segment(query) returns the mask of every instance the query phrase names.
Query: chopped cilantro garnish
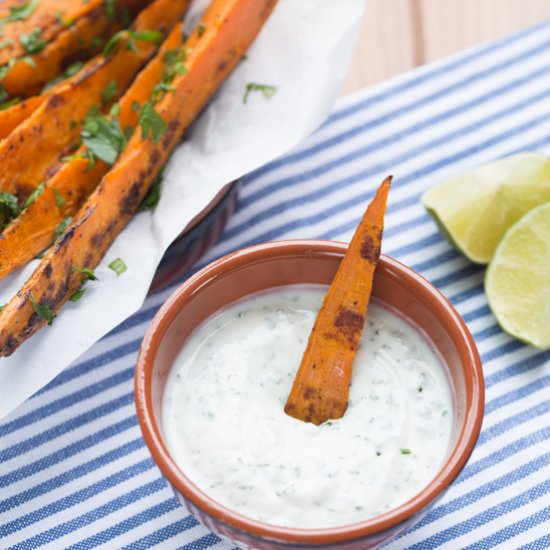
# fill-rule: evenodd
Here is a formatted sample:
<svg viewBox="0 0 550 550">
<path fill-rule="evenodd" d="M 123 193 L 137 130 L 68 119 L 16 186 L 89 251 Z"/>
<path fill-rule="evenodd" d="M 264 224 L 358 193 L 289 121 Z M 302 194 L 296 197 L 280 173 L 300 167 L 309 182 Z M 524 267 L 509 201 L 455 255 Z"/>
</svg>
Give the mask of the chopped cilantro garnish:
<svg viewBox="0 0 550 550">
<path fill-rule="evenodd" d="M 157 103 L 167 92 L 175 90 L 171 83 L 177 75 L 185 75 L 188 71 L 184 64 L 185 56 L 185 49 L 179 48 L 174 50 L 170 50 L 165 54 L 164 59 L 165 66 L 163 76 L 161 80 L 153 89 L 151 100 L 153 104 Z"/>
<path fill-rule="evenodd" d="M 206 30 L 206 26 L 202 23 L 198 25 L 198 29 L 197 30 L 199 39 L 202 36 Z"/>
<path fill-rule="evenodd" d="M 47 42 L 45 39 L 40 39 L 41 30 L 40 28 L 36 28 L 28 34 L 22 34 L 20 37 L 20 41 L 26 52 L 26 53 L 30 55 L 38 53 L 46 46 Z"/>
<path fill-rule="evenodd" d="M 103 50 L 103 56 L 108 57 L 122 40 L 127 36 L 129 31 L 123 30 L 114 34 L 107 42 Z"/>
<path fill-rule="evenodd" d="M 89 149 L 86 149 L 80 157 L 88 161 L 88 165 L 85 171 L 86 172 L 93 170 L 96 165 L 96 157 L 93 151 Z"/>
<path fill-rule="evenodd" d="M 148 193 L 140 204 L 139 209 L 141 211 L 150 210 L 154 208 L 158 203 L 160 199 L 160 188 L 163 176 L 162 172 L 157 175 L 150 188 Z"/>
<path fill-rule="evenodd" d="M 270 98 L 277 92 L 277 87 L 271 85 L 267 85 L 255 83 L 252 82 L 247 84 L 243 98 L 243 103 L 247 103 L 248 97 L 251 92 L 256 91 L 260 91 L 265 98 Z"/>
<path fill-rule="evenodd" d="M 8 61 L 9 62 L 1 67 L 0 68 L 0 80 L 2 80 L 14 65 L 16 61 L 13 58 Z M 5 90 L 1 89 L 6 93 Z"/>
<path fill-rule="evenodd" d="M 90 162 L 90 165 L 95 164 L 95 156 L 108 164 L 113 164 L 124 147 L 126 143 L 125 137 L 121 131 L 117 120 L 108 118 L 99 114 L 97 108 L 91 110 L 86 117 L 81 134 L 83 144 L 88 148 L 87 157 Z"/>
<path fill-rule="evenodd" d="M 82 297 L 86 290 L 87 289 L 81 286 L 69 299 L 70 301 L 75 302 L 76 302 Z"/>
<path fill-rule="evenodd" d="M 53 79 L 46 84 L 43 91 L 46 91 L 52 88 L 59 83 L 68 78 L 74 75 L 81 70 L 84 65 L 85 64 L 81 61 L 72 64 L 65 70 L 63 74 Z"/>
<path fill-rule="evenodd" d="M 131 110 L 134 112 L 139 112 L 141 108 L 141 104 L 137 101 L 133 100 L 131 106 Z"/>
<path fill-rule="evenodd" d="M 2 305 L 0 305 L 0 312 L 4 310 L 3 309 L 9 304 L 5 303 Z"/>
<path fill-rule="evenodd" d="M 401 454 L 406 455 L 407 455 L 411 454 L 411 450 L 410 449 L 402 448 L 404 449 L 400 449 Z"/>
<path fill-rule="evenodd" d="M 120 258 L 115 259 L 115 260 L 108 264 L 108 267 L 113 270 L 116 274 L 118 276 L 119 276 L 126 271 L 127 271 L 127 267 L 123 260 Z"/>
<path fill-rule="evenodd" d="M 86 280 L 96 281 L 98 279 L 93 270 L 89 268 L 85 267 L 79 267 L 73 264 L 72 269 L 73 272 L 80 273 L 84 275 Z"/>
<path fill-rule="evenodd" d="M 109 116 L 114 117 L 119 115 L 121 111 L 121 108 L 119 104 L 114 104 L 111 108 L 109 112 Z"/>
<path fill-rule="evenodd" d="M 0 49 L 2 49 L 9 45 L 13 44 L 13 40 L 11 39 L 5 39 L 7 40 L 0 41 Z"/>
<path fill-rule="evenodd" d="M 54 199 L 58 208 L 62 208 L 65 204 L 66 203 L 66 199 L 64 197 L 57 189 L 53 188 Z"/>
<path fill-rule="evenodd" d="M 39 4 L 39 0 L 32 0 L 29 2 L 27 2 L 18 6 L 13 6 L 9 8 L 9 15 L 3 21 L 10 21 L 23 20 L 30 16 Z"/>
<path fill-rule="evenodd" d="M 79 61 L 72 64 L 68 67 L 64 73 L 65 78 L 71 77 L 81 70 L 84 65 L 84 62 L 80 61 Z"/>
<path fill-rule="evenodd" d="M 134 130 L 135 129 L 131 126 L 125 126 L 123 130 L 123 131 L 126 141 L 129 141 L 133 134 Z"/>
<path fill-rule="evenodd" d="M 103 44 L 103 40 L 101 37 L 97 36 L 91 40 L 91 47 L 95 50 L 97 50 Z"/>
<path fill-rule="evenodd" d="M 24 62 L 28 65 L 32 67 L 36 67 L 37 65 L 33 58 L 29 56 L 25 56 L 21 58 L 20 58 L 22 62 Z"/>
<path fill-rule="evenodd" d="M 67 217 L 59 223 L 55 230 L 54 235 L 54 240 L 57 240 L 65 231 L 69 225 L 71 223 L 72 219 L 71 217 Z"/>
<path fill-rule="evenodd" d="M 44 190 L 45 186 L 45 182 L 41 182 L 31 194 L 29 195 L 24 203 L 23 208 L 27 208 L 29 206 L 41 195 Z"/>
<path fill-rule="evenodd" d="M 116 0 L 104 0 L 105 11 L 107 18 L 110 22 L 114 22 L 116 19 Z"/>
<path fill-rule="evenodd" d="M 163 39 L 163 35 L 160 31 L 152 30 L 147 31 L 129 31 L 129 36 L 131 40 L 138 41 L 158 43 Z"/>
<path fill-rule="evenodd" d="M 112 103 L 117 96 L 119 89 L 117 82 L 115 80 L 111 80 L 107 85 L 101 92 L 101 101 L 103 106 L 106 106 Z"/>
<path fill-rule="evenodd" d="M 0 111 L 6 109 L 15 105 L 19 103 L 21 99 L 17 98 L 13 98 L 9 100 L 4 102 L 5 103 L 0 104 Z"/>
<path fill-rule="evenodd" d="M 32 304 L 34 310 L 37 316 L 41 319 L 47 321 L 47 325 L 51 325 L 55 317 L 51 310 L 48 306 L 37 303 L 29 293 L 29 298 Z"/>
<path fill-rule="evenodd" d="M 126 29 L 127 30 L 122 30 L 116 33 L 112 36 L 104 47 L 103 54 L 106 57 L 110 55 L 122 40 L 127 40 L 126 48 L 132 51 L 136 51 L 136 47 L 135 42 L 138 41 L 159 43 L 163 36 L 162 33 L 158 31 L 134 31 Z"/>
<path fill-rule="evenodd" d="M 16 196 L 10 193 L 6 192 L 0 192 L 0 220 L 3 226 L 7 225 L 7 224 L 19 214 L 20 210 L 18 204 L 18 200 Z"/>
<path fill-rule="evenodd" d="M 152 103 L 148 102 L 142 108 L 139 115 L 139 121 L 142 131 L 142 138 L 146 140 L 149 134 L 154 144 L 157 143 L 165 132 L 166 128 L 166 123 L 159 113 L 153 107 Z"/>
</svg>

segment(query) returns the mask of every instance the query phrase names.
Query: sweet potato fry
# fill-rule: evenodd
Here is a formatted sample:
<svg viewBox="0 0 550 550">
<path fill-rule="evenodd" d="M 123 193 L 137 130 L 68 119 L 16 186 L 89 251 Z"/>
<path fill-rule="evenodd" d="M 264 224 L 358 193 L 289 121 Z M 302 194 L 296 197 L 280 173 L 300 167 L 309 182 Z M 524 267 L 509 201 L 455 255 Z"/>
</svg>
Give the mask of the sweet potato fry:
<svg viewBox="0 0 550 550">
<path fill-rule="evenodd" d="M 19 2 L 0 8 L 3 21 L 3 34 L 2 39 L 5 45 L 0 51 L 0 66 L 6 64 L 12 59 L 22 57 L 29 53 L 22 38 L 38 31 L 36 39 L 50 41 L 70 24 L 89 14 L 102 5 L 104 0 L 90 0 L 86 2 L 79 0 L 28 0 L 24 2 Z"/>
<path fill-rule="evenodd" d="M 200 25 L 186 44 L 188 55 L 185 65 L 188 70 L 187 74 L 179 74 L 172 82 L 173 87 L 153 108 L 166 124 L 161 135 L 144 134 L 147 127 L 141 121 L 141 131 L 135 132 L 122 155 L 97 188 L 27 282 L 0 314 L 0 355 L 9 355 L 27 338 L 44 325 L 50 316 L 58 312 L 62 305 L 83 283 L 83 274 L 73 271 L 72 266 L 92 268 L 97 265 L 116 236 L 126 224 L 138 207 L 168 156 L 180 140 L 184 131 L 239 61 L 275 5 L 276 0 L 214 0 L 203 17 Z M 33 306 L 33 301 L 42 314 L 38 315 Z"/>
<path fill-rule="evenodd" d="M 74 216 L 82 204 L 99 183 L 109 169 L 109 165 L 99 159 L 91 169 L 88 160 L 83 157 L 86 149 L 84 145 L 71 158 L 65 161 L 54 175 L 48 179 L 41 193 L 4 231 L 0 239 L 0 279 L 31 260 L 50 245 L 54 239 L 56 230 L 65 219 Z M 133 106 L 135 101 L 142 102 L 149 99 L 155 86 L 161 81 L 165 67 L 165 55 L 182 45 L 182 24 L 178 23 L 164 42 L 158 53 L 139 74 L 118 103 L 120 110 L 118 120 L 121 128 L 137 126 L 139 114 Z"/>
<path fill-rule="evenodd" d="M 0 111 L 0 140 L 8 136 L 13 130 L 33 113 L 45 100 L 47 96 L 36 96 L 22 101 L 10 107 Z"/>
<path fill-rule="evenodd" d="M 0 161 L 2 168 L 0 175 L 0 190 L 15 195 L 21 205 L 41 182 L 49 177 L 59 157 L 67 153 L 79 136 L 83 119 L 93 105 L 100 104 L 102 92 L 113 83 L 117 92 L 112 99 L 116 99 L 120 92 L 126 89 L 139 70 L 156 51 L 158 43 L 121 35 L 113 53 L 107 57 L 100 56 L 91 61 L 76 75 L 62 85 L 0 144 Z M 140 13 L 133 26 L 134 37 L 154 30 L 164 34 L 181 18 L 190 0 L 156 0 Z M 128 47 L 130 39 L 132 47 Z"/>
<path fill-rule="evenodd" d="M 68 30 L 61 33 L 54 43 L 50 44 L 41 52 L 34 56 L 29 56 L 34 64 L 30 64 L 26 61 L 17 61 L 4 78 L 0 85 L 8 89 L 11 95 L 27 98 L 10 107 L 0 111 L 0 139 L 7 137 L 17 126 L 27 118 L 46 100 L 48 96 L 55 92 L 64 79 L 58 75 L 66 69 L 68 73 L 77 69 L 80 64 L 78 60 L 83 59 L 102 49 L 109 36 L 120 27 L 119 21 L 110 22 L 103 12 L 96 15 L 100 8 L 96 8 L 95 12 L 84 17 Z M 117 4 L 118 10 L 133 18 L 140 9 L 152 0 L 119 0 Z M 41 90 L 45 84 L 51 84 L 53 78 L 59 79 L 59 83 L 39 95 L 28 97 L 33 90 Z M 94 36 L 94 32 L 101 30 L 103 31 Z M 73 75 L 68 74 L 66 78 Z"/>
<path fill-rule="evenodd" d="M 106 11 L 104 2 L 93 10 L 85 14 L 72 25 L 63 29 L 55 38 L 36 54 L 17 59 L 1 81 L 2 88 L 12 97 L 28 97 L 40 93 L 46 84 L 70 67 L 75 67 L 77 62 L 85 61 L 101 51 L 107 39 L 122 28 L 120 17 L 114 17 Z M 116 5 L 119 14 L 124 13 L 132 19 L 148 4 L 150 0 L 118 0 Z"/>
<path fill-rule="evenodd" d="M 392 178 L 388 177 L 382 183 L 359 225 L 324 300 L 317 317 L 285 407 L 287 414 L 300 420 L 318 425 L 330 419 L 342 418 L 347 408 L 352 367 L 367 312 L 372 286 L 374 272 L 379 258 L 387 198 Z"/>
<path fill-rule="evenodd" d="M 178 23 L 163 43 L 161 48 L 155 58 L 149 62 L 145 68 L 137 75 L 135 80 L 128 89 L 119 103 L 120 107 L 120 113 L 118 117 L 121 127 L 134 126 L 137 124 L 139 115 L 136 109 L 136 104 L 142 105 L 150 99 L 154 86 L 160 82 L 166 67 L 165 57 L 168 52 L 174 51 L 183 45 L 183 25 Z"/>
</svg>

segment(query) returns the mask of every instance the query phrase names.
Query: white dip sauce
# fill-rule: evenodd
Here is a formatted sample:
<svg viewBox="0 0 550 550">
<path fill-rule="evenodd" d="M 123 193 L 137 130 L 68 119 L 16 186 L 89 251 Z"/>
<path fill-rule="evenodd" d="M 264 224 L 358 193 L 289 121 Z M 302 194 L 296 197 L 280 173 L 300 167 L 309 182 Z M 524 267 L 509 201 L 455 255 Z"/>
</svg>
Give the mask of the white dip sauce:
<svg viewBox="0 0 550 550">
<path fill-rule="evenodd" d="M 275 525 L 303 528 L 326 528 L 365 520 L 402 504 L 425 487 L 441 467 L 449 448 L 452 419 L 452 399 L 445 369 L 430 344 L 409 324 L 389 310 L 371 301 L 359 351 L 355 358 L 349 404 L 345 417 L 317 426 L 288 417 L 283 410 L 326 287 L 294 286 L 261 293 L 229 307 L 200 326 L 188 339 L 174 365 L 164 393 L 163 414 L 164 434 L 169 451 L 193 483 L 220 503 L 244 515 Z"/>
</svg>

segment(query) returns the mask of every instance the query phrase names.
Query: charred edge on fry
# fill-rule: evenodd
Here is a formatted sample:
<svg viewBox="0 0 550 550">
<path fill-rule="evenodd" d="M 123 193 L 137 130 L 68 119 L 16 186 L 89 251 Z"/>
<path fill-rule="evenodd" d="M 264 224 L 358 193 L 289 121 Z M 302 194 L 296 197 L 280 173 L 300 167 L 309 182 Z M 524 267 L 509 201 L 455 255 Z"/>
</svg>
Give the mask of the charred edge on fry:
<svg viewBox="0 0 550 550">
<path fill-rule="evenodd" d="M 360 256 L 367 261 L 372 264 L 377 264 L 380 254 L 380 245 L 381 237 L 377 236 L 375 240 L 371 235 L 366 235 L 361 247 L 360 252 Z"/>
<path fill-rule="evenodd" d="M 178 129 L 180 124 L 178 120 L 174 119 L 169 122 L 161 142 L 164 148 L 168 148 L 174 135 Z"/>
<path fill-rule="evenodd" d="M 78 227 L 87 220 L 89 216 L 93 213 L 96 208 L 95 204 L 93 207 L 88 206 L 85 213 L 64 232 L 54 244 L 54 253 L 58 253 L 61 249 L 69 243 L 75 235 L 75 232 Z M 71 266 L 68 270 L 71 271 Z"/>
<path fill-rule="evenodd" d="M 364 323 L 364 316 L 344 307 L 341 307 L 335 320 L 334 325 L 339 331 L 355 349 Z"/>
</svg>

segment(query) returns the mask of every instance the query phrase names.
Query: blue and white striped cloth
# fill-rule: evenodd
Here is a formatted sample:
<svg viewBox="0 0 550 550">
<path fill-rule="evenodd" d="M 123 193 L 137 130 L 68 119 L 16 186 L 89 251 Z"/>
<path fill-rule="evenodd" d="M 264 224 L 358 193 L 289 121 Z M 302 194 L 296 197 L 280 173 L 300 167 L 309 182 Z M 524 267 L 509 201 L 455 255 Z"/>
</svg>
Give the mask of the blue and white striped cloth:
<svg viewBox="0 0 550 550">
<path fill-rule="evenodd" d="M 422 68 L 340 100 L 327 122 L 296 151 L 244 178 L 238 209 L 222 238 L 202 263 L 248 244 L 267 240 L 302 237 L 348 240 L 376 185 L 390 172 L 395 175 L 385 234 L 384 251 L 415 268 L 440 288 L 452 301 L 472 330 L 483 359 L 487 390 L 487 403 L 482 434 L 470 462 L 442 500 L 419 524 L 388 546 L 392 548 L 545 548 L 550 546 L 550 355 L 521 344 L 501 332 L 489 310 L 483 292 L 483 269 L 468 262 L 451 249 L 418 203 L 422 192 L 440 180 L 481 163 L 521 150 L 550 151 L 550 22 L 511 37 Z M 0 425 L 0 548 L 145 548 L 230 549 L 181 508 L 148 454 L 137 425 L 132 395 L 133 369 L 139 344 L 151 317 L 174 287 L 149 297 L 142 309 L 101 341 Z"/>
</svg>

